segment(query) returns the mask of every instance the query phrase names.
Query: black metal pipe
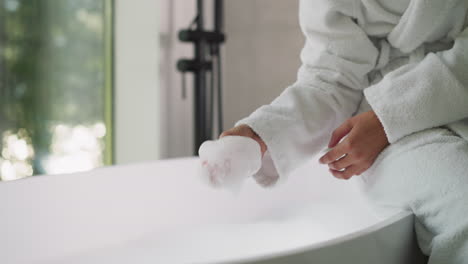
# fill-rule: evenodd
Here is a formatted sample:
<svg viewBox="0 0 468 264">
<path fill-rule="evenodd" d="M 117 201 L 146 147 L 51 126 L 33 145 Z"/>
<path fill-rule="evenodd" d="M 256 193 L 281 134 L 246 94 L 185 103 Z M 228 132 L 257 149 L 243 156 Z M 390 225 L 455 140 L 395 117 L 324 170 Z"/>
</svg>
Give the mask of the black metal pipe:
<svg viewBox="0 0 468 264">
<path fill-rule="evenodd" d="M 204 28 L 204 0 L 197 0 L 197 29 L 199 30 L 203 30 Z"/>
<path fill-rule="evenodd" d="M 217 58 L 216 63 L 217 61 L 216 70 L 212 70 L 217 73 L 216 80 L 217 78 L 217 105 L 218 121 L 217 119 L 218 127 L 218 133 L 223 133 L 223 105 L 222 101 L 223 97 L 222 94 L 223 90 L 222 67 L 222 59 L 220 47 L 221 43 L 225 41 L 223 32 L 224 28 L 224 0 L 214 0 L 214 32 L 222 36 L 222 42 L 216 43 L 212 49 L 213 55 Z"/>
<path fill-rule="evenodd" d="M 224 28 L 224 4 L 223 0 L 214 0 L 214 31 L 217 32 L 222 32 Z"/>
<path fill-rule="evenodd" d="M 202 66 L 195 71 L 194 78 L 194 117 L 195 121 L 194 134 L 194 154 L 197 155 L 198 149 L 204 141 L 212 138 L 207 128 L 206 111 L 206 88 L 206 71 Z M 206 53 L 206 42 L 202 37 L 194 42 L 195 63 L 201 64 L 205 61 Z M 197 31 L 204 31 L 204 7 L 203 0 L 197 0 Z"/>
</svg>

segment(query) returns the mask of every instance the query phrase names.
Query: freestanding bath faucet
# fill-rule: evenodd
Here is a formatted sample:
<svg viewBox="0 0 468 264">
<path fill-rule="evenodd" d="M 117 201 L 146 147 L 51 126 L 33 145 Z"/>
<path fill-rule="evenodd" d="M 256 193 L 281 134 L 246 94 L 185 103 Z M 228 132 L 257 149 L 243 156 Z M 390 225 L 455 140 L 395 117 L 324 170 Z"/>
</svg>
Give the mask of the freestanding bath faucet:
<svg viewBox="0 0 468 264">
<path fill-rule="evenodd" d="M 223 28 L 223 0 L 214 0 L 214 29 L 211 31 L 205 29 L 204 20 L 204 0 L 197 0 L 197 14 L 191 25 L 186 29 L 179 31 L 179 40 L 183 42 L 192 42 L 194 45 L 194 59 L 181 59 L 177 61 L 177 69 L 183 73 L 190 72 L 194 74 L 194 154 L 197 155 L 197 151 L 201 144 L 205 141 L 213 138 L 213 124 L 215 123 L 214 114 L 215 94 L 216 94 L 218 125 L 217 132 L 222 133 L 223 112 L 222 114 L 222 74 L 220 46 L 225 42 L 225 34 L 222 32 Z M 183 75 L 183 87 L 182 95 L 185 99 L 185 78 Z M 207 72 L 211 77 L 209 83 L 207 80 Z"/>
</svg>

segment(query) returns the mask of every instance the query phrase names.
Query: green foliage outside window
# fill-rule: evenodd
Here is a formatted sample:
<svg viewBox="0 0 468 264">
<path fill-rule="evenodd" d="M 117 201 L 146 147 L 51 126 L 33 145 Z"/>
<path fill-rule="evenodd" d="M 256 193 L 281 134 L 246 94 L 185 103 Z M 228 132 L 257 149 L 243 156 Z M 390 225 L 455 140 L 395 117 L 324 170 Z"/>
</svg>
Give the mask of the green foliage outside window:
<svg viewBox="0 0 468 264">
<path fill-rule="evenodd" d="M 112 162 L 112 91 L 112 0 L 0 0 L 0 178 L 4 180 L 15 179 L 37 174 L 71 172 L 89 169 Z"/>
</svg>

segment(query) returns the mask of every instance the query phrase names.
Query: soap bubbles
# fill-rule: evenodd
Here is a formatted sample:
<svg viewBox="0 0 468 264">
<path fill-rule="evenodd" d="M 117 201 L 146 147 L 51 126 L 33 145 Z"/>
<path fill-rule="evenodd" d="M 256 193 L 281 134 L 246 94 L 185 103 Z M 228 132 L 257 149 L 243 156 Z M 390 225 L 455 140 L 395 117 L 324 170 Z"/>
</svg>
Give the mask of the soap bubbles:
<svg viewBox="0 0 468 264">
<path fill-rule="evenodd" d="M 215 188 L 225 188 L 235 192 L 239 190 L 244 180 L 253 175 L 260 169 L 262 156 L 259 144 L 251 138 L 238 136 L 227 136 L 215 141 L 207 141 L 202 144 L 199 150 L 199 154 L 201 163 L 199 174 L 204 182 Z"/>
</svg>

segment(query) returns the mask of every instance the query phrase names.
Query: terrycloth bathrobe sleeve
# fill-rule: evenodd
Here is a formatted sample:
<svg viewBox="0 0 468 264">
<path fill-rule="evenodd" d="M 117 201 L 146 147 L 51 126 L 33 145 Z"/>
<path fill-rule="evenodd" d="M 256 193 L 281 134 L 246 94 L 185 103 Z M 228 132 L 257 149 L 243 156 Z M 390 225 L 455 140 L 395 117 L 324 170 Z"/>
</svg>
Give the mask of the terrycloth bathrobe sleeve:
<svg viewBox="0 0 468 264">
<path fill-rule="evenodd" d="M 464 29 L 456 38 L 452 49 L 441 52 L 427 54 L 421 62 L 406 65 L 386 75 L 382 81 L 368 88 L 364 92 L 366 98 L 382 123 L 390 143 L 393 143 L 406 135 L 426 129 L 445 125 L 468 118 L 468 29 Z"/>
<path fill-rule="evenodd" d="M 356 7 L 356 1 L 348 0 L 335 0 L 331 1 L 315 0 L 301 0 L 300 5 L 300 20 L 301 28 L 306 38 L 306 42 L 301 54 L 302 65 L 299 70 L 297 82 L 289 87 L 269 105 L 262 106 L 248 117 L 239 121 L 236 125 L 247 124 L 261 137 L 268 147 L 268 151 L 264 158 L 262 168 L 255 177 L 258 182 L 263 185 L 272 185 L 278 177 L 283 178 L 325 148 L 333 130 L 355 113 L 363 96 L 363 89 L 368 86 L 367 74 L 373 69 L 378 55 L 378 51 L 365 33 L 353 20 L 353 13 Z"/>
</svg>

